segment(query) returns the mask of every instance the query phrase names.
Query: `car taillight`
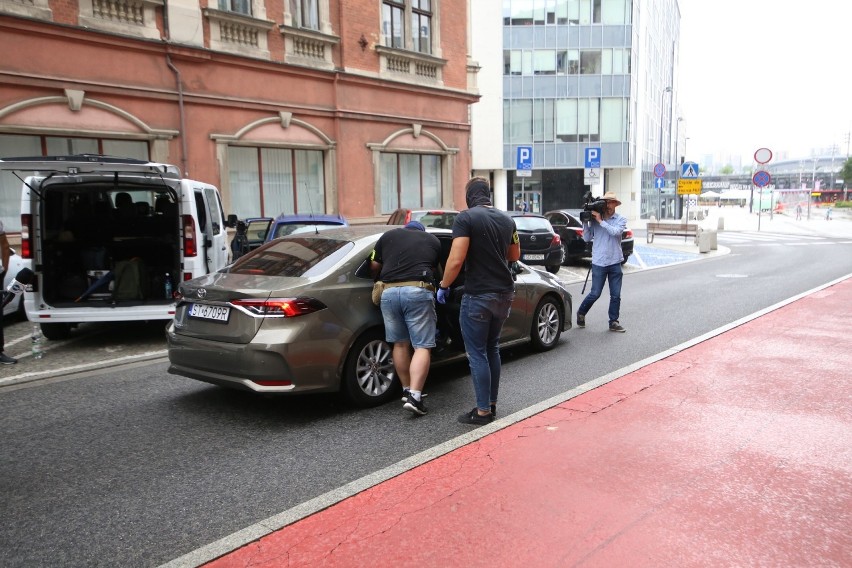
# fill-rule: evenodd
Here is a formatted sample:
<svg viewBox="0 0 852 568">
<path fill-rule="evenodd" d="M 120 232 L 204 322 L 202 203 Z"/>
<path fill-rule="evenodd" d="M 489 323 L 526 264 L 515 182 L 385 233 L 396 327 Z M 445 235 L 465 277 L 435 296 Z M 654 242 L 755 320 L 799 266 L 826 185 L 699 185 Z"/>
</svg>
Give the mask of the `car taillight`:
<svg viewBox="0 0 852 568">
<path fill-rule="evenodd" d="M 197 254 L 197 243 L 195 231 L 195 225 L 193 217 L 190 215 L 182 215 L 183 233 L 183 239 L 184 257 L 195 257 Z"/>
<path fill-rule="evenodd" d="M 31 239 L 32 217 L 30 214 L 21 214 L 21 252 L 20 256 L 25 259 L 32 259 L 32 244 Z"/>
<path fill-rule="evenodd" d="M 235 306 L 240 307 L 250 312 L 251 314 L 264 317 L 297 317 L 325 309 L 327 306 L 316 299 L 303 297 L 296 298 L 272 298 L 264 300 L 256 299 L 250 299 L 232 300 L 230 303 Z"/>
<path fill-rule="evenodd" d="M 552 240 L 551 245 L 552 247 L 561 245 L 561 239 L 559 235 L 555 234 Z"/>
<path fill-rule="evenodd" d="M 573 230 L 576 234 L 577 236 L 582 238 L 583 234 L 583 229 L 581 228 L 573 228 L 572 226 L 571 230 Z"/>
<path fill-rule="evenodd" d="M 628 229 L 624 231 L 622 236 L 622 240 L 627 239 L 632 239 L 633 237 L 633 231 L 629 229 Z"/>
</svg>

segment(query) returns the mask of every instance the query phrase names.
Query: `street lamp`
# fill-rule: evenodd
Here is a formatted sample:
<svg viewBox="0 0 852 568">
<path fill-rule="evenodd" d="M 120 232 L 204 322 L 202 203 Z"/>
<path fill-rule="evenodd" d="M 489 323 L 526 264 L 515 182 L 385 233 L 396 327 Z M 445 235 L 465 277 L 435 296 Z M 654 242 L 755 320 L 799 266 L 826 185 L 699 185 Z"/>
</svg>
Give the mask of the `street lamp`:
<svg viewBox="0 0 852 568">
<path fill-rule="evenodd" d="M 672 86 L 667 86 L 661 93 L 661 109 L 660 116 L 659 139 L 659 163 L 663 163 L 662 153 L 663 149 L 663 121 L 664 117 L 663 114 L 664 106 L 663 106 L 665 94 L 672 91 Z M 659 188 L 658 193 L 658 210 L 660 214 L 660 219 L 663 219 L 662 208 L 662 197 L 661 199 L 662 188 Z"/>
</svg>

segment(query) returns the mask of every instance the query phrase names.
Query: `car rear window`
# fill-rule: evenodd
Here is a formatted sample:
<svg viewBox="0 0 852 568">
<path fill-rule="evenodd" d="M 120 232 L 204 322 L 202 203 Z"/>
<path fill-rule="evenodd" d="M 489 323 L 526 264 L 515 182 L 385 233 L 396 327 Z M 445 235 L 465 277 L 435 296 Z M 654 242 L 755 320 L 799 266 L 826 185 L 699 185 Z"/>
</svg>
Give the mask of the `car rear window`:
<svg viewBox="0 0 852 568">
<path fill-rule="evenodd" d="M 544 218 L 534 217 L 516 216 L 514 219 L 517 229 L 520 231 L 534 232 L 539 231 L 546 231 L 551 232 L 553 229 L 549 222 Z"/>
<path fill-rule="evenodd" d="M 437 212 L 427 212 L 420 216 L 417 220 L 425 226 L 427 227 L 444 228 L 451 229 L 457 213 Z"/>
<path fill-rule="evenodd" d="M 352 242 L 344 240 L 305 237 L 301 238 L 294 237 L 274 241 L 245 255 L 225 270 L 237 274 L 294 277 L 310 277 L 323 273 L 343 259 L 354 246 Z"/>
</svg>

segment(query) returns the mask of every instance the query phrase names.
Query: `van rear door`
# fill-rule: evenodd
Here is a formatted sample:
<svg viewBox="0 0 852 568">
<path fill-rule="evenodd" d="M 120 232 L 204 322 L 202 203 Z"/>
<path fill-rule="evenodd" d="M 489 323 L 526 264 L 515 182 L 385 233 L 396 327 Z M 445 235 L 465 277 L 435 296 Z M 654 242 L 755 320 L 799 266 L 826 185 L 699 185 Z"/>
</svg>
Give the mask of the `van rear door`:
<svg viewBox="0 0 852 568">
<path fill-rule="evenodd" d="M 228 247 L 225 221 L 219 193 L 216 187 L 198 182 L 189 182 L 193 185 L 192 190 L 193 196 L 198 214 L 201 238 L 200 247 L 204 256 L 207 273 L 212 273 L 227 265 L 228 261 Z"/>
</svg>

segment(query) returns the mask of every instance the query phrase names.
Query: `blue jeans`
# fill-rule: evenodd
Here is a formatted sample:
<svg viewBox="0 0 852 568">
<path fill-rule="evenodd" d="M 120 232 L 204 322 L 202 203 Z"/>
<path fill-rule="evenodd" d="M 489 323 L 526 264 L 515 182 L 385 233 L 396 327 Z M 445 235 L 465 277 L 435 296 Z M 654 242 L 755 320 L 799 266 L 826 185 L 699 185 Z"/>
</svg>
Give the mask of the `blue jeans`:
<svg viewBox="0 0 852 568">
<path fill-rule="evenodd" d="M 605 282 L 609 280 L 609 287 L 610 299 L 608 316 L 610 323 L 619 319 L 621 296 L 621 292 L 623 273 L 621 263 L 605 266 L 592 265 L 592 285 L 589 293 L 582 302 L 578 310 L 578 314 L 585 315 L 591 308 L 597 299 L 601 296 Z"/>
<path fill-rule="evenodd" d="M 513 291 L 498 293 L 488 293 L 475 295 L 464 294 L 461 302 L 460 319 L 461 330 L 469 362 L 476 399 L 477 408 L 483 411 L 490 411 L 490 404 L 496 404 L 498 395 L 501 369 L 501 361 L 498 344 L 503 324 L 509 315 L 514 295 Z"/>
</svg>

